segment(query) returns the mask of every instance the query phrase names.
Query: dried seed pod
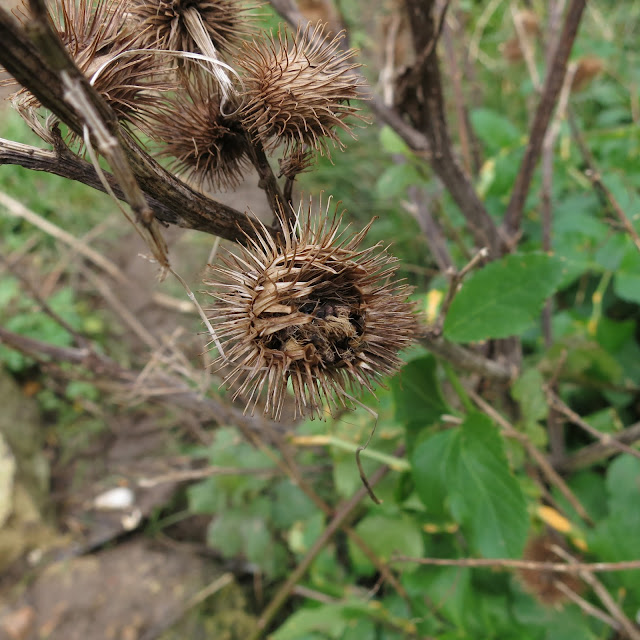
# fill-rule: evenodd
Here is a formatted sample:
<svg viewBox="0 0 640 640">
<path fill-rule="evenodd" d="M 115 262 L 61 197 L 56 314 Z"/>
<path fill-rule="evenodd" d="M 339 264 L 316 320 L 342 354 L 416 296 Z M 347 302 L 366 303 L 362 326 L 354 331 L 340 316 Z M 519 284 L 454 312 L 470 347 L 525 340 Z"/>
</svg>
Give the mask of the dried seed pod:
<svg viewBox="0 0 640 640">
<path fill-rule="evenodd" d="M 139 35 L 138 42 L 141 47 L 154 47 L 176 51 L 196 52 L 208 54 L 208 47 L 203 44 L 202 37 L 208 37 L 217 51 L 228 52 L 252 32 L 253 24 L 249 13 L 251 6 L 235 0 L 131 0 L 129 7 L 130 15 L 138 25 Z"/>
<path fill-rule="evenodd" d="M 604 63 L 600 58 L 593 56 L 590 56 L 579 59 L 575 73 L 572 80 L 572 84 L 571 88 L 572 92 L 578 92 L 586 88 L 594 78 L 604 70 Z"/>
<path fill-rule="evenodd" d="M 557 586 L 558 582 L 563 584 L 574 592 L 579 594 L 583 589 L 583 583 L 575 574 L 563 573 L 543 569 L 527 570 L 522 569 L 518 572 L 524 588 L 536 598 L 541 604 L 549 606 L 559 606 L 568 600 L 567 595 Z M 551 532 L 531 539 L 526 544 L 523 556 L 524 560 L 536 562 L 560 562 L 561 558 L 553 551 L 553 546 L 557 545 L 562 548 L 566 548 L 562 538 L 558 535 Z"/>
<path fill-rule="evenodd" d="M 284 176 L 289 179 L 293 179 L 299 174 L 304 172 L 312 165 L 314 158 L 312 151 L 307 149 L 301 145 L 295 145 L 289 152 L 289 153 L 279 160 L 279 167 L 280 169 L 278 177 Z"/>
<path fill-rule="evenodd" d="M 93 82 L 94 87 L 111 107 L 121 121 L 133 123 L 142 130 L 146 129 L 146 117 L 151 109 L 159 107 L 163 101 L 162 94 L 176 88 L 175 82 L 169 81 L 166 72 L 153 54 L 137 53 L 122 55 L 132 47 L 132 40 L 121 31 L 125 15 L 125 3 L 121 0 L 79 0 L 50 0 L 49 7 L 53 23 L 64 45 L 82 73 Z M 13 98 L 13 103 L 21 113 L 27 113 L 39 107 L 39 101 L 29 92 L 22 88 Z M 18 20 L 26 24 L 30 18 L 28 8 L 24 5 L 17 13 Z"/>
<path fill-rule="evenodd" d="M 294 143 L 305 144 L 316 150 L 326 151 L 328 142 L 332 141 L 335 146 L 343 147 L 336 132 L 337 128 L 352 133 L 345 119 L 359 111 L 349 103 L 358 97 L 359 80 L 351 71 L 360 65 L 348 62 L 355 54 L 354 50 L 340 51 L 341 34 L 331 39 L 325 34 L 325 26 L 319 23 L 314 27 L 310 26 L 293 36 L 286 28 L 278 32 L 278 38 L 266 37 L 264 41 L 247 43 L 238 63 L 244 71 L 243 75 L 245 104 L 243 115 L 246 127 L 270 149 L 282 144 L 288 149 Z"/>
<path fill-rule="evenodd" d="M 154 138 L 164 143 L 158 156 L 175 158 L 171 169 L 185 175 L 199 187 L 208 187 L 214 190 L 229 189 L 238 185 L 249 163 L 247 135 L 229 99 L 221 109 L 221 96 L 211 83 L 198 83 L 198 87 L 192 87 L 185 93 L 177 94 L 173 100 L 167 102 L 167 108 L 158 113 L 153 131 Z"/>
<path fill-rule="evenodd" d="M 290 381 L 296 414 L 321 415 L 324 401 L 331 407 L 351 405 L 353 391 L 363 388 L 371 390 L 376 380 L 397 371 L 402 362 L 396 353 L 413 342 L 418 330 L 413 304 L 406 300 L 411 288 L 395 280 L 397 261 L 378 245 L 371 248 L 359 247 L 369 228 L 349 237 L 339 230 L 341 215 L 329 215 L 330 200 L 316 222 L 311 221 L 311 201 L 306 212 L 301 204 L 296 218 L 289 223 L 282 219 L 282 235 L 277 239 L 272 238 L 264 227 L 256 226 L 257 239 L 251 239 L 239 255 L 229 254 L 213 267 L 207 284 L 213 287 L 211 294 L 217 301 L 209 317 L 224 350 L 216 364 L 230 366 L 224 380 L 235 388 L 234 397 L 243 396 L 247 409 L 254 410 L 264 389 L 264 412 L 276 419 L 280 418 Z"/>
<path fill-rule="evenodd" d="M 538 16 L 534 11 L 528 9 L 524 9 L 519 11 L 515 14 L 515 18 L 521 26 L 524 32 L 529 36 L 536 36 L 540 34 L 540 20 Z"/>
</svg>

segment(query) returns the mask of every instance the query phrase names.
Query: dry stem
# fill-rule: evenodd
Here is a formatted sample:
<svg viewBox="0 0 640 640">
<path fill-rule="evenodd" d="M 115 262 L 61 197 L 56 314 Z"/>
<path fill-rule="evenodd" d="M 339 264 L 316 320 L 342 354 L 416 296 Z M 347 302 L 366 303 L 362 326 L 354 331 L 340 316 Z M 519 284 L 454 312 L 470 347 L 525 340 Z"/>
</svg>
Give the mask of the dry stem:
<svg viewBox="0 0 640 640">
<path fill-rule="evenodd" d="M 557 42 L 552 64 L 547 73 L 542 93 L 531 128 L 528 143 L 504 218 L 504 226 L 514 245 L 520 230 L 525 202 L 528 193 L 535 168 L 541 153 L 545 134 L 553 113 L 554 107 L 563 85 L 567 67 L 567 63 L 578 29 L 583 12 L 586 6 L 586 0 L 572 0 L 568 10 L 562 32 Z"/>
</svg>

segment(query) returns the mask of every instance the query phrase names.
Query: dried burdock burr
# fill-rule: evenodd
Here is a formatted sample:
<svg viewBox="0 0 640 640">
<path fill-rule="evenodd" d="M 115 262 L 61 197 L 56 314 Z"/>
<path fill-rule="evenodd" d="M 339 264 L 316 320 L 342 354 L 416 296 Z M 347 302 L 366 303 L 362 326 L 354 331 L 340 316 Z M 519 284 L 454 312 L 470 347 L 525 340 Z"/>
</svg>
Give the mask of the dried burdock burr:
<svg viewBox="0 0 640 640">
<path fill-rule="evenodd" d="M 283 158 L 279 159 L 279 173 L 278 177 L 285 177 L 292 180 L 298 175 L 308 170 L 313 162 L 313 152 L 302 145 L 294 145 Z"/>
<path fill-rule="evenodd" d="M 583 589 L 583 583 L 575 574 L 558 572 L 546 569 L 523 569 L 518 572 L 523 587 L 542 604 L 548 606 L 559 606 L 568 600 L 567 595 L 557 586 L 559 582 L 575 593 L 580 593 Z M 536 562 L 550 562 L 554 563 L 561 562 L 560 556 L 553 551 L 554 544 L 566 550 L 566 546 L 560 535 L 550 532 L 531 538 L 526 544 L 523 556 L 524 560 Z"/>
<path fill-rule="evenodd" d="M 176 172 L 184 175 L 199 187 L 206 187 L 216 190 L 233 188 L 239 184 L 250 161 L 248 154 L 248 138 L 230 98 L 222 105 L 220 93 L 213 82 L 199 82 L 185 92 L 177 94 L 156 117 L 153 136 L 163 144 L 158 156 L 175 158 L 171 167 Z"/>
<path fill-rule="evenodd" d="M 350 50 L 344 51 L 340 49 L 342 35 L 331 38 L 326 35 L 324 24 L 314 26 L 309 26 L 293 35 L 285 28 L 281 29 L 276 39 L 270 36 L 245 44 L 238 62 L 243 71 L 244 96 L 245 104 L 243 111 L 245 124 L 252 134 L 260 139 L 269 151 L 282 144 L 286 149 L 295 144 L 305 144 L 316 150 L 327 151 L 329 142 L 343 148 L 337 132 L 338 128 L 352 133 L 346 119 L 350 116 L 358 116 L 358 110 L 351 103 L 358 95 L 359 78 L 352 71 L 360 65 L 350 62 L 356 51 Z"/>
<path fill-rule="evenodd" d="M 594 56 L 589 56 L 579 59 L 578 61 L 575 73 L 572 80 L 571 88 L 572 92 L 577 92 L 586 88 L 596 76 L 600 74 L 605 68 L 603 61 L 599 58 Z"/>
<path fill-rule="evenodd" d="M 236 254 L 227 254 L 212 268 L 207 283 L 216 302 L 210 313 L 210 319 L 222 348 L 217 364 L 225 373 L 225 381 L 252 411 L 259 402 L 264 401 L 264 413 L 279 420 L 290 388 L 296 415 L 321 416 L 325 404 L 330 408 L 351 406 L 356 392 L 362 389 L 372 390 L 377 379 L 396 372 L 402 364 L 397 352 L 413 343 L 418 329 L 413 304 L 406 299 L 412 289 L 396 279 L 397 261 L 379 245 L 369 248 L 360 247 L 369 227 L 354 235 L 340 230 L 341 215 L 328 213 L 332 202 L 330 198 L 325 208 L 320 202 L 318 219 L 312 220 L 313 203 L 301 204 L 293 221 L 281 216 L 282 233 L 274 239 L 261 224 L 255 223 L 256 238 L 247 238 L 247 245 Z"/>
<path fill-rule="evenodd" d="M 50 0 L 48 6 L 55 29 L 74 62 L 114 111 L 120 121 L 133 124 L 146 131 L 147 114 L 162 104 L 163 94 L 176 89 L 176 83 L 168 80 L 167 70 L 152 53 L 127 53 L 132 46 L 131 38 L 122 30 L 125 19 L 125 2 L 121 0 Z M 22 89 L 13 98 L 14 105 L 21 114 L 28 114 L 40 106 L 38 101 L 28 90 Z M 19 20 L 26 24 L 30 19 L 28 7 L 24 4 L 16 14 Z"/>
<path fill-rule="evenodd" d="M 137 25 L 139 33 L 138 43 L 143 47 L 155 47 L 167 50 L 210 54 L 209 42 L 218 51 L 227 53 L 245 37 L 251 34 L 253 27 L 250 12 L 252 6 L 237 0 L 130 0 L 128 11 Z"/>
</svg>

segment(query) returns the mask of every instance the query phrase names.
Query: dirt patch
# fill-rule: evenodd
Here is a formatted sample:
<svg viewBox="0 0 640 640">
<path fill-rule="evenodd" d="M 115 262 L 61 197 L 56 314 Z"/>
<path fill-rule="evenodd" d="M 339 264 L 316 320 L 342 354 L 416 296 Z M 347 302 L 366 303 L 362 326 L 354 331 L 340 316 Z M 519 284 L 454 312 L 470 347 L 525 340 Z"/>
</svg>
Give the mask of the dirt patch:
<svg viewBox="0 0 640 640">
<path fill-rule="evenodd" d="M 90 556 L 75 558 L 49 566 L 35 581 L 19 601 L 0 618 L 0 639 L 35 640 L 42 637 L 51 640 L 81 640 L 92 639 L 137 640 L 150 630 L 167 628 L 179 616 L 189 598 L 201 587 L 203 581 L 201 560 L 194 556 L 166 549 L 154 549 L 148 541 L 136 540 Z"/>
</svg>

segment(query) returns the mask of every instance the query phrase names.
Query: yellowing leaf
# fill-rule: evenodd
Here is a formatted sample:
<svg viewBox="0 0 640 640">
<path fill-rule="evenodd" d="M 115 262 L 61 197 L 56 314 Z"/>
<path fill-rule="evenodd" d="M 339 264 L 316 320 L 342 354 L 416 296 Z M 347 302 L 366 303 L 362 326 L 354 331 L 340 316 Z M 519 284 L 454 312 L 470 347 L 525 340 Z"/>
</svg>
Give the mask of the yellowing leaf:
<svg viewBox="0 0 640 640">
<path fill-rule="evenodd" d="M 425 313 L 427 322 L 432 323 L 436 320 L 442 299 L 443 299 L 443 292 L 436 289 L 432 289 L 427 293 L 426 300 L 426 306 Z"/>
<path fill-rule="evenodd" d="M 569 520 L 563 516 L 557 511 L 551 507 L 543 505 L 540 505 L 537 510 L 538 514 L 542 521 L 557 531 L 564 533 L 571 532 L 572 526 Z"/>
</svg>

